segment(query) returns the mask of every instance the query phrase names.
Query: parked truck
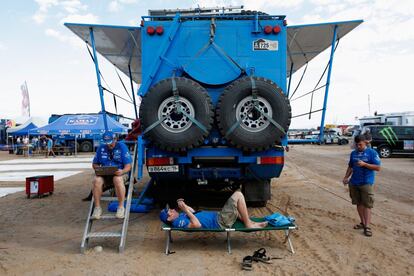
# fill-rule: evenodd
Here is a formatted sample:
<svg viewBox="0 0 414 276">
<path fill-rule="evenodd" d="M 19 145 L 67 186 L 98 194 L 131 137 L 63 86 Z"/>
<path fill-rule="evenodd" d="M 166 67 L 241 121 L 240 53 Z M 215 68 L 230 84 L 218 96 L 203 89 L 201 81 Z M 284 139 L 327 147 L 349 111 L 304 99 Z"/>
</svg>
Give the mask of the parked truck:
<svg viewBox="0 0 414 276">
<path fill-rule="evenodd" d="M 291 108 L 288 98 L 288 86 L 287 79 L 308 62 L 362 22 L 352 21 L 288 27 L 284 15 L 269 15 L 262 12 L 246 11 L 239 7 L 206 8 L 167 10 L 150 10 L 148 16 L 143 16 L 140 26 L 115 26 L 66 23 L 69 28 L 118 68 L 141 86 L 138 93 L 142 98 L 139 114 L 141 121 L 145 146 L 144 160 L 159 198 L 165 199 L 179 191 L 183 193 L 195 190 L 212 189 L 220 190 L 235 185 L 241 186 L 247 200 L 263 206 L 271 195 L 270 183 L 272 178 L 279 177 L 283 168 L 287 133 L 291 120 Z"/>
</svg>

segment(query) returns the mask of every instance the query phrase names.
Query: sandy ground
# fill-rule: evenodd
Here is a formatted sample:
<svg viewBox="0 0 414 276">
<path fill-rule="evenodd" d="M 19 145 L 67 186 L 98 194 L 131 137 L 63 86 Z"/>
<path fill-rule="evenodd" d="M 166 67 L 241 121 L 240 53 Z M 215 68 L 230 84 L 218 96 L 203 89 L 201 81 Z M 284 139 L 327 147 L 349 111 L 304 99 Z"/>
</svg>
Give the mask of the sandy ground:
<svg viewBox="0 0 414 276">
<path fill-rule="evenodd" d="M 289 215 L 296 217 L 299 228 L 292 237 L 296 251 L 296 255 L 291 255 L 283 241 L 282 233 L 255 233 L 251 234 L 235 233 L 232 238 L 233 254 L 228 255 L 225 249 L 225 233 L 207 234 L 174 234 L 175 241 L 172 248 L 176 253 L 169 256 L 163 254 L 165 237 L 160 228 L 157 210 L 147 214 L 131 214 L 126 250 L 124 254 L 117 254 L 117 243 L 112 240 L 91 242 L 91 247 L 100 244 L 105 249 L 100 254 L 89 249 L 85 255 L 78 254 L 87 211 L 88 204 L 79 200 L 88 193 L 92 170 L 55 182 L 55 194 L 49 197 L 27 200 L 23 191 L 0 199 L 0 275 L 44 274 L 61 275 L 113 275 L 160 275 L 224 275 L 245 274 L 300 275 L 349 275 L 353 274 L 384 275 L 414 275 L 414 158 L 395 158 L 383 161 L 383 169 L 377 177 L 377 191 L 373 219 L 373 238 L 364 237 L 361 231 L 351 229 L 358 221 L 356 212 L 349 202 L 348 193 L 340 182 L 345 172 L 349 151 L 347 146 L 308 146 L 297 145 L 292 147 L 286 158 L 286 167 L 281 177 L 272 181 L 273 196 L 266 208 L 249 208 L 252 214 L 258 216 L 267 214 L 287 208 Z M 243 272 L 240 268 L 240 259 L 261 247 L 266 247 L 269 255 L 283 258 L 270 264 L 254 264 L 253 272 Z M 118 229 L 119 222 L 99 222 L 98 230 Z M 0 183 L 4 187 L 11 183 Z M 15 182 L 13 186 L 24 185 Z M 8 158 L 1 154 L 0 159 Z"/>
</svg>

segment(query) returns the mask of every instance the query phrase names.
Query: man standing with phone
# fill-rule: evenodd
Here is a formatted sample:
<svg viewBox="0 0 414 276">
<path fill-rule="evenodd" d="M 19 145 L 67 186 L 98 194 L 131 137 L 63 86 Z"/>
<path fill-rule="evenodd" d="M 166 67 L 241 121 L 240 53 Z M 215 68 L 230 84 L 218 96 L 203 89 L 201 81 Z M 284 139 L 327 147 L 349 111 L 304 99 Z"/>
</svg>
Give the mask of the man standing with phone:
<svg viewBox="0 0 414 276">
<path fill-rule="evenodd" d="M 349 188 L 350 196 L 352 200 L 352 204 L 357 206 L 357 210 L 360 218 L 360 223 L 354 226 L 354 229 L 363 229 L 365 236 L 372 237 L 372 231 L 369 225 L 371 221 L 371 209 L 373 208 L 374 198 L 374 188 L 375 171 L 380 171 L 380 159 L 377 152 L 371 148 L 366 146 L 368 143 L 364 135 L 355 136 L 355 150 L 351 153 L 350 158 L 345 176 L 343 179 L 343 183 L 345 186 L 349 184 Z"/>
</svg>

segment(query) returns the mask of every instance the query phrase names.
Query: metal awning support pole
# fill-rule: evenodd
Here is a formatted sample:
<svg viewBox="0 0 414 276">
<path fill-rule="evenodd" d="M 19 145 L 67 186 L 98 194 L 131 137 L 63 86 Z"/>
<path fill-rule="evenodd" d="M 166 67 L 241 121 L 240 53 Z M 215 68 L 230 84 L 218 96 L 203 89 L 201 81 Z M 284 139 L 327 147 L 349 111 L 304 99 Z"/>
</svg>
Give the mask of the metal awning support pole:
<svg viewBox="0 0 414 276">
<path fill-rule="evenodd" d="M 320 129 L 319 140 L 322 144 L 324 136 L 324 131 L 325 119 L 328 96 L 328 95 L 330 83 L 331 73 L 335 48 L 335 43 L 337 39 L 337 30 L 338 26 L 336 24 L 333 32 L 333 36 L 331 46 L 331 50 L 329 64 L 327 78 L 326 82 L 324 99 Z"/>
<path fill-rule="evenodd" d="M 287 93 L 287 97 L 289 98 L 291 83 L 292 78 L 293 66 L 294 65 L 292 61 L 291 63 L 290 71 L 289 75 L 289 79 Z"/>
<path fill-rule="evenodd" d="M 142 137 L 142 135 L 139 135 L 137 140 L 137 144 L 138 148 L 137 147 L 138 153 L 138 157 L 137 155 L 138 161 L 138 170 L 137 175 L 138 179 L 142 179 L 143 175 L 144 156 L 144 148 L 145 142 Z"/>
<path fill-rule="evenodd" d="M 100 99 L 101 103 L 101 107 L 104 123 L 105 131 L 108 131 L 108 127 L 106 113 L 104 101 L 103 90 L 103 88 L 101 84 L 100 72 L 99 68 L 97 55 L 96 50 L 94 37 L 93 28 L 90 28 L 90 34 L 91 44 L 93 52 L 95 68 L 97 77 L 97 82 L 99 90 Z"/>
<path fill-rule="evenodd" d="M 138 113 L 136 103 L 136 101 L 134 89 L 132 76 L 130 64 L 128 64 L 128 68 L 130 81 L 131 89 L 133 98 L 133 102 L 135 114 L 135 118 L 138 119 Z"/>
</svg>

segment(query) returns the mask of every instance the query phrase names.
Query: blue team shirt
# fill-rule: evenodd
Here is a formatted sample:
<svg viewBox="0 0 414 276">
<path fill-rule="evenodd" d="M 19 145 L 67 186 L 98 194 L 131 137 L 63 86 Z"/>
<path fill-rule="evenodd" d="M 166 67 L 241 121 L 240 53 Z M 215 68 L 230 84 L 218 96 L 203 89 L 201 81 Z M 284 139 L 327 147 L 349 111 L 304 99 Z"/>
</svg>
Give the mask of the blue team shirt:
<svg viewBox="0 0 414 276">
<path fill-rule="evenodd" d="M 50 139 L 48 139 L 47 144 L 47 148 L 50 149 L 53 147 L 53 141 Z"/>
<path fill-rule="evenodd" d="M 350 180 L 350 184 L 357 186 L 367 184 L 374 185 L 375 171 L 364 167 L 359 167 L 357 164 L 358 161 L 361 160 L 369 164 L 377 165 L 381 165 L 380 159 L 377 152 L 371 148 L 367 147 L 364 151 L 360 152 L 357 150 L 355 150 L 351 153 L 350 158 L 348 165 L 352 168 L 352 175 Z"/>
<path fill-rule="evenodd" d="M 126 164 L 132 163 L 132 159 L 127 147 L 124 143 L 117 142 L 114 148 L 110 150 L 107 145 L 100 145 L 97 150 L 95 156 L 93 160 L 93 164 L 98 164 L 104 166 L 116 166 L 120 169 L 123 169 Z"/>
<path fill-rule="evenodd" d="M 207 229 L 220 229 L 220 225 L 218 223 L 218 213 L 214 211 L 201 211 L 194 214 L 199 221 L 201 225 L 202 228 Z M 184 213 L 180 213 L 178 218 L 176 219 L 172 222 L 172 226 L 175 228 L 187 228 L 190 222 L 190 220 L 188 216 Z"/>
</svg>

